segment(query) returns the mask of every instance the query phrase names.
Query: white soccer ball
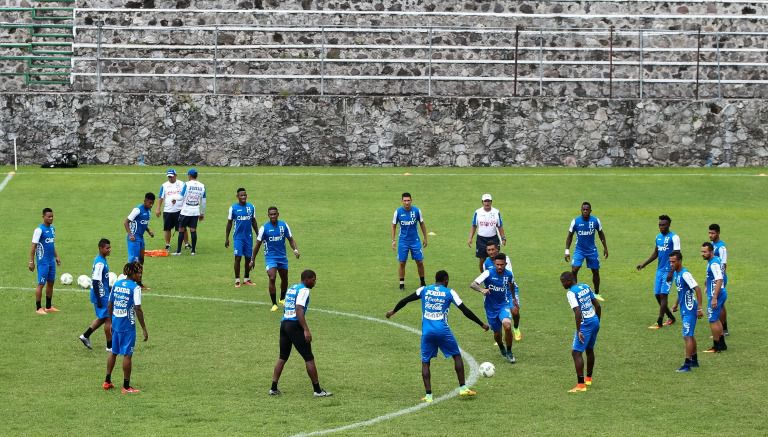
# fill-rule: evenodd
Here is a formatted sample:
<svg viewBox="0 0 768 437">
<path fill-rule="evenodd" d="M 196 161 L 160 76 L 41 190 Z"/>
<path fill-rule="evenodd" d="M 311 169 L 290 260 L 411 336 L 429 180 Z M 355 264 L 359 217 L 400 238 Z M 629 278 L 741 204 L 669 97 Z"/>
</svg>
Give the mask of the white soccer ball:
<svg viewBox="0 0 768 437">
<path fill-rule="evenodd" d="M 87 289 L 91 287 L 91 279 L 86 275 L 80 275 L 78 278 L 77 282 L 80 287 L 84 289 Z"/>
<path fill-rule="evenodd" d="M 71 285 L 73 282 L 73 276 L 69 273 L 65 273 L 60 276 L 60 280 L 61 284 L 66 285 Z"/>
<path fill-rule="evenodd" d="M 492 363 L 488 362 L 484 362 L 480 364 L 479 368 L 479 372 L 482 376 L 487 377 L 492 377 L 495 373 L 495 367 Z"/>
<path fill-rule="evenodd" d="M 118 278 L 118 277 L 114 272 L 110 272 L 108 273 L 109 279 L 109 284 L 110 288 L 113 287 Z"/>
</svg>

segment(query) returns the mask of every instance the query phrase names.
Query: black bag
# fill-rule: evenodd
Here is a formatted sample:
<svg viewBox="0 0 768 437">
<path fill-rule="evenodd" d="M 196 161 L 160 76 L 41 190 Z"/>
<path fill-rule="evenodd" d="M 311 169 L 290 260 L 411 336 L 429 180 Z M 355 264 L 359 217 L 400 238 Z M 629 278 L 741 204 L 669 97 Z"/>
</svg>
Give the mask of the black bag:
<svg viewBox="0 0 768 437">
<path fill-rule="evenodd" d="M 60 158 L 56 160 L 52 160 L 47 163 L 41 165 L 41 168 L 78 168 L 78 156 L 74 153 L 65 153 Z"/>
</svg>

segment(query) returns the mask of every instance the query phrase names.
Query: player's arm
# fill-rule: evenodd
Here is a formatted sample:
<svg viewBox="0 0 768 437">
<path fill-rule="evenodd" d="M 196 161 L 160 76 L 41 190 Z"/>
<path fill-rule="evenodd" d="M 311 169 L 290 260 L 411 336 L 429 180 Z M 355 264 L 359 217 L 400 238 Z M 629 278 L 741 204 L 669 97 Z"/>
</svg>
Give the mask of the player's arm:
<svg viewBox="0 0 768 437">
<path fill-rule="evenodd" d="M 506 236 L 504 229 L 502 225 L 499 225 L 498 228 L 498 232 L 501 242 L 502 246 L 506 246 L 507 239 Z"/>
<path fill-rule="evenodd" d="M 572 243 L 574 231 L 573 232 L 572 227 L 568 232 L 565 242 L 564 260 L 567 262 L 571 261 L 570 260 L 570 247 Z"/>
<path fill-rule="evenodd" d="M 720 255 L 722 271 L 723 274 L 726 274 L 727 266 L 727 248 L 723 245 L 720 249 Z"/>
<path fill-rule="evenodd" d="M 113 314 L 113 301 L 109 299 L 107 307 L 107 311 L 108 317 L 110 317 L 111 318 Z"/>
<path fill-rule="evenodd" d="M 598 300 L 593 296 L 591 300 L 597 316 L 600 321 L 601 319 L 601 306 Z"/>
<path fill-rule="evenodd" d="M 409 303 L 420 299 L 419 294 L 415 292 L 409 295 L 408 295 L 402 299 L 396 304 L 394 308 L 386 313 L 386 318 L 390 318 Z"/>
<path fill-rule="evenodd" d="M 232 229 L 233 223 L 233 221 L 230 217 L 227 222 L 225 234 L 225 248 L 228 248 L 230 243 L 229 237 Z"/>
<path fill-rule="evenodd" d="M 305 307 L 296 303 L 295 309 L 296 307 L 296 315 L 300 325 L 303 329 L 305 339 L 307 343 L 311 343 L 312 339 L 312 336 L 306 321 L 305 314 Z"/>
<path fill-rule="evenodd" d="M 422 244 L 424 248 L 426 248 L 428 244 L 428 240 L 427 231 L 425 224 L 423 220 L 422 219 L 419 223 L 421 231 L 423 236 L 423 240 Z"/>
<path fill-rule="evenodd" d="M 140 213 L 140 210 L 137 208 L 133 208 L 128 216 L 124 221 L 124 227 L 131 241 L 135 241 L 135 236 L 130 229 L 130 223 L 136 219 Z"/>
<path fill-rule="evenodd" d="M 719 295 L 721 291 L 723 283 L 723 272 L 721 269 L 721 265 L 716 263 L 712 263 L 711 267 L 714 279 L 713 292 L 711 300 L 711 306 L 713 310 L 717 308 Z"/>
<path fill-rule="evenodd" d="M 161 186 L 158 196 L 158 200 L 155 213 L 156 217 L 160 217 L 161 211 L 163 210 L 164 196 L 164 188 L 165 187 Z"/>
<path fill-rule="evenodd" d="M 658 249 L 655 245 L 652 253 L 648 259 L 636 267 L 638 271 L 643 269 L 644 268 L 649 264 L 658 258 Z"/>
<path fill-rule="evenodd" d="M 470 247 L 471 247 L 473 239 L 477 229 L 477 226 L 473 223 L 470 228 L 470 231 L 469 236 L 467 242 L 467 246 Z"/>
<path fill-rule="evenodd" d="M 698 285 L 694 288 L 696 295 L 696 296 L 698 303 L 697 318 L 701 318 L 703 317 L 703 313 L 702 302 L 703 302 L 701 289 Z"/>
<path fill-rule="evenodd" d="M 206 192 L 204 189 L 200 205 L 200 211 L 199 220 L 203 222 L 205 214 L 207 199 L 206 198 Z"/>
<path fill-rule="evenodd" d="M 484 295 L 488 295 L 491 291 L 480 284 L 484 284 L 485 279 L 489 277 L 491 271 L 485 270 L 469 285 L 470 288 Z"/>
<path fill-rule="evenodd" d="M 604 249 L 604 258 L 608 259 L 608 251 L 606 238 L 604 233 L 601 229 L 599 230 L 598 231 L 598 236 L 601 242 Z"/>
<path fill-rule="evenodd" d="M 147 342 L 148 338 L 148 333 L 145 322 L 144 317 L 143 311 L 141 305 L 141 287 L 137 286 L 134 290 L 133 293 L 135 305 L 134 306 L 134 311 L 137 318 L 138 319 L 143 332 L 143 341 Z"/>
<path fill-rule="evenodd" d="M 31 247 L 29 257 L 28 268 L 30 271 L 34 271 L 35 265 L 35 260 L 34 262 L 37 245 L 37 243 L 33 241 L 31 245 Z"/>
<path fill-rule="evenodd" d="M 486 331 L 488 332 L 489 326 L 480 320 L 463 302 L 458 307 L 460 311 L 464 314 L 464 316 L 471 320 L 480 326 Z"/>
<path fill-rule="evenodd" d="M 391 226 L 391 246 L 393 251 L 396 250 L 396 242 L 395 237 L 396 239 L 397 221 L 397 210 L 395 210 Z"/>
<path fill-rule="evenodd" d="M 103 285 L 101 279 L 103 272 L 104 267 L 103 263 L 97 263 L 94 267 L 92 274 L 92 287 L 90 292 L 93 299 L 95 300 L 97 308 L 101 308 L 101 303 L 100 301 L 101 293 L 98 292 L 102 290 Z"/>
<path fill-rule="evenodd" d="M 580 328 L 583 320 L 583 319 L 580 307 L 576 306 L 577 307 L 572 307 L 572 309 L 574 313 L 576 329 L 578 332 Z"/>
<path fill-rule="evenodd" d="M 300 257 L 300 252 L 297 246 L 295 239 L 293 236 L 288 236 L 287 238 L 291 247 L 293 250 L 293 252 L 297 259 Z"/>
<path fill-rule="evenodd" d="M 259 233 L 258 232 L 258 224 L 255 215 L 251 217 L 251 224 L 253 232 Z"/>
</svg>

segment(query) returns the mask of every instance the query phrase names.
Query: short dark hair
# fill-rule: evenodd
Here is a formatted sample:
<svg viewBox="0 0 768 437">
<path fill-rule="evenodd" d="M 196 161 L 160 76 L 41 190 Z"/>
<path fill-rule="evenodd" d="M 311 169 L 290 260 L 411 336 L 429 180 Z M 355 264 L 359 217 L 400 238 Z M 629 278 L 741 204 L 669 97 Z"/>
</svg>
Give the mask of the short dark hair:
<svg viewBox="0 0 768 437">
<path fill-rule="evenodd" d="M 137 261 L 136 261 L 125 264 L 123 270 L 123 274 L 124 274 L 128 277 L 129 277 L 137 273 L 139 273 L 143 271 L 143 266 Z"/>
<path fill-rule="evenodd" d="M 268 208 L 268 212 L 273 211 L 277 211 L 279 212 L 277 207 L 275 206 L 271 206 Z"/>
<path fill-rule="evenodd" d="M 720 233 L 720 228 L 719 224 L 715 224 L 717 223 L 709 225 L 709 230 L 713 230 L 717 232 L 718 233 Z"/>
<path fill-rule="evenodd" d="M 98 246 L 100 248 L 104 247 L 111 244 L 109 240 L 105 238 L 101 238 L 99 241 Z"/>
<path fill-rule="evenodd" d="M 497 242 L 493 241 L 488 241 L 486 244 L 486 249 L 489 246 L 494 246 L 498 247 L 500 245 Z"/>
<path fill-rule="evenodd" d="M 668 215 L 664 214 L 658 217 L 659 220 L 665 220 L 669 222 L 671 225 L 672 220 L 671 219 Z"/>
<path fill-rule="evenodd" d="M 507 257 L 506 254 L 502 253 L 498 253 L 494 258 L 494 262 L 496 260 L 502 260 L 506 262 Z"/>
<path fill-rule="evenodd" d="M 145 200 L 151 200 L 153 201 L 157 198 L 155 198 L 155 194 L 151 192 L 147 192 L 145 195 Z"/>
<path fill-rule="evenodd" d="M 574 277 L 572 272 L 570 271 L 564 271 L 560 276 L 561 281 L 566 280 L 574 281 Z"/>
<path fill-rule="evenodd" d="M 246 191 L 246 189 L 242 187 L 241 187 L 237 189 L 236 193 L 238 194 L 242 191 Z"/>
<path fill-rule="evenodd" d="M 583 207 L 585 205 L 589 206 L 591 210 L 591 203 L 587 201 L 584 201 L 581 206 Z"/>
<path fill-rule="evenodd" d="M 683 256 L 681 251 L 677 250 L 674 250 L 669 255 L 669 257 L 675 256 L 678 260 L 682 261 L 683 260 Z"/>
<path fill-rule="evenodd" d="M 408 192 L 403 192 L 401 196 L 401 200 L 406 197 L 411 198 L 412 198 L 411 194 Z"/>
<path fill-rule="evenodd" d="M 440 270 L 436 272 L 435 276 L 435 280 L 436 282 L 445 283 L 449 280 L 449 275 L 447 271 L 443 270 Z"/>
<path fill-rule="evenodd" d="M 301 281 L 304 281 L 309 279 L 316 278 L 316 274 L 313 270 L 307 269 L 308 270 L 304 270 L 301 274 Z"/>
<path fill-rule="evenodd" d="M 708 241 L 707 241 L 703 243 L 702 242 L 702 247 L 707 247 L 710 251 L 714 251 L 714 247 L 712 243 Z"/>
<path fill-rule="evenodd" d="M 44 215 L 49 212 L 53 213 L 53 210 L 50 208 L 47 207 L 42 209 L 42 215 Z"/>
</svg>

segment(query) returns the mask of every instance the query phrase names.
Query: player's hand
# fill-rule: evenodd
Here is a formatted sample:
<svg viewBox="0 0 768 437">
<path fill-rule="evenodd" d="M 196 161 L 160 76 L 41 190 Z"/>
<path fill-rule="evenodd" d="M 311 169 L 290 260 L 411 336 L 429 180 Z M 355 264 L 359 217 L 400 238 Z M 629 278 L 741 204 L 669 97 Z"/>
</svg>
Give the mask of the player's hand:
<svg viewBox="0 0 768 437">
<path fill-rule="evenodd" d="M 714 310 L 716 310 L 718 306 L 718 303 L 716 299 L 713 299 L 712 303 L 711 304 L 711 308 Z"/>
<path fill-rule="evenodd" d="M 677 312 L 678 310 L 678 305 L 677 303 L 673 306 L 672 310 L 673 312 Z"/>
<path fill-rule="evenodd" d="M 305 330 L 304 332 L 304 336 L 305 340 L 307 343 L 311 343 L 312 339 L 312 336 L 310 331 L 309 330 Z"/>
<path fill-rule="evenodd" d="M 143 340 L 144 342 L 148 341 L 148 331 L 145 329 L 143 329 Z"/>
<path fill-rule="evenodd" d="M 609 255 L 608 251 L 606 248 L 604 251 L 604 259 L 607 259 Z"/>
<path fill-rule="evenodd" d="M 639 263 L 636 267 L 637 272 L 638 271 L 640 271 L 645 267 L 640 264 Z"/>
<path fill-rule="evenodd" d="M 703 312 L 702 308 L 699 308 L 697 312 L 697 318 L 700 319 L 703 317 Z"/>
<path fill-rule="evenodd" d="M 55 258 L 57 266 L 61 266 L 61 261 L 60 257 L 56 256 L 56 258 Z"/>
<path fill-rule="evenodd" d="M 199 216 L 199 221 L 203 221 L 205 216 L 206 215 L 202 214 Z"/>
<path fill-rule="evenodd" d="M 30 272 L 34 271 L 35 266 L 33 261 L 30 261 L 28 264 L 28 268 Z"/>
<path fill-rule="evenodd" d="M 129 234 L 129 240 L 131 241 L 135 241 L 135 235 L 133 234 Z"/>
<path fill-rule="evenodd" d="M 148 232 L 151 238 L 154 238 L 155 235 L 153 231 L 148 230 Z"/>
<path fill-rule="evenodd" d="M 471 237 L 467 242 L 467 246 L 471 248 L 472 241 Z"/>
<path fill-rule="evenodd" d="M 583 343 L 584 341 L 584 334 L 580 331 L 579 330 L 578 335 L 579 342 Z"/>
<path fill-rule="evenodd" d="M 225 241 L 225 248 L 228 248 L 230 244 L 230 242 L 228 238 Z"/>
<path fill-rule="evenodd" d="M 488 296 L 490 294 L 490 290 L 487 288 L 485 288 L 481 290 L 481 294 L 485 295 L 483 296 Z"/>
<path fill-rule="evenodd" d="M 428 244 L 428 242 L 425 238 L 423 242 L 422 245 L 423 243 L 423 248 L 426 248 Z"/>
<path fill-rule="evenodd" d="M 567 262 L 571 261 L 570 260 L 570 256 L 569 254 L 565 254 L 564 256 L 564 260 Z"/>
<path fill-rule="evenodd" d="M 482 328 L 483 330 L 487 332 L 489 329 L 489 325 L 485 323 L 483 323 Z"/>
<path fill-rule="evenodd" d="M 300 257 L 300 253 L 298 249 L 294 249 L 293 252 L 296 258 L 299 259 Z"/>
<path fill-rule="evenodd" d="M 395 314 L 394 311 L 391 310 L 386 312 L 386 318 L 388 319 L 390 318 Z"/>
<path fill-rule="evenodd" d="M 393 251 L 397 250 L 396 249 L 396 244 L 395 240 L 392 240 L 391 246 Z"/>
<path fill-rule="evenodd" d="M 254 261 L 251 261 L 248 263 L 249 269 L 253 269 L 254 267 Z"/>
</svg>

